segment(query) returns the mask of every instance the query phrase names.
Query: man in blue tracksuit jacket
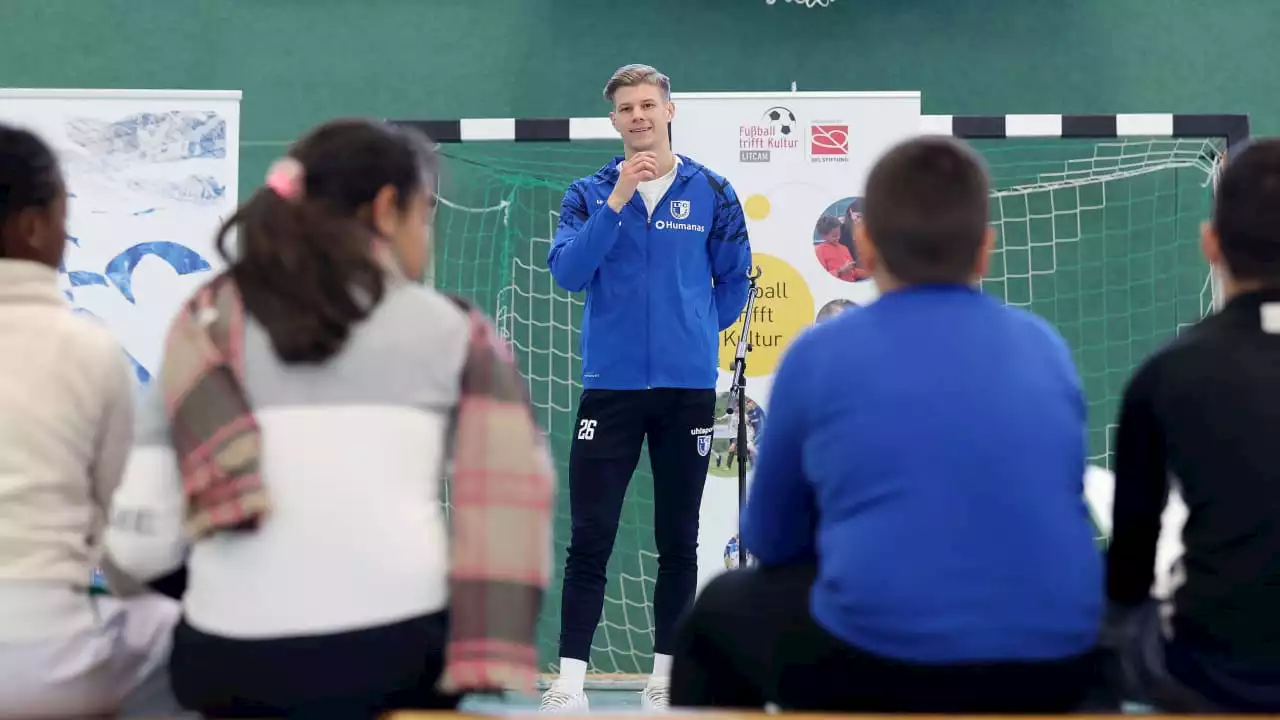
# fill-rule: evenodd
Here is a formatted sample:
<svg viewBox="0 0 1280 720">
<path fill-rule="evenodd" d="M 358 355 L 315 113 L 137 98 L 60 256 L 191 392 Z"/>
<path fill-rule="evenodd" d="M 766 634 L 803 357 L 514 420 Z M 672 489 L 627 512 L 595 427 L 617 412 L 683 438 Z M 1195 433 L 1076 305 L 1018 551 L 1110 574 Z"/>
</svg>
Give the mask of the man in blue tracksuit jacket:
<svg viewBox="0 0 1280 720">
<path fill-rule="evenodd" d="M 548 264 L 556 283 L 570 292 L 586 291 L 582 336 L 583 386 L 571 450 L 569 486 L 572 530 L 564 576 L 560 639 L 561 676 L 542 698 L 544 711 L 587 710 L 582 682 L 605 595 L 606 567 L 615 539 L 625 493 L 647 436 L 654 479 L 654 525 L 659 567 L 654 596 L 654 670 L 641 700 L 647 708 L 665 708 L 674 622 L 692 600 L 696 586 L 698 517 L 712 439 L 719 332 L 733 325 L 745 306 L 751 255 L 742 207 L 727 180 L 690 158 L 672 154 L 667 127 L 674 113 L 668 78 L 647 65 L 621 67 L 606 86 L 605 97 L 615 104 L 611 117 L 626 151 L 591 176 L 575 181 L 566 192 Z"/>
</svg>

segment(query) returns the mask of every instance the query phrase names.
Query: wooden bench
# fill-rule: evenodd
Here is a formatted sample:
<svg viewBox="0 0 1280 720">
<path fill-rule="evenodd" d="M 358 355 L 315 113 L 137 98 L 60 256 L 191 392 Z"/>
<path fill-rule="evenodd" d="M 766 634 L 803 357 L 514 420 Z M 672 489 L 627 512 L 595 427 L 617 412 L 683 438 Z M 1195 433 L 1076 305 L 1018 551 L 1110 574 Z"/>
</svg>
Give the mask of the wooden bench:
<svg viewBox="0 0 1280 720">
<path fill-rule="evenodd" d="M 945 717 L 949 720 L 1048 720 L 1049 715 L 842 715 L 831 712 L 779 712 L 770 715 L 763 712 L 730 712 L 721 710 L 693 711 L 666 711 L 656 716 L 666 720 L 754 720 L 765 716 L 783 720 L 908 720 L 912 717 L 935 720 Z M 393 712 L 382 720 L 446 720 L 450 717 L 475 717 L 464 712 Z M 635 711 L 609 712 L 585 712 L 576 716 L 602 720 L 636 720 L 637 716 L 648 715 L 637 707 Z M 1172 719 L 1173 715 L 1091 715 L 1079 715 L 1090 720 L 1132 720 L 1136 717 L 1152 720 Z M 535 708 L 485 715 L 505 717 L 521 715 L 539 715 Z M 1235 715 L 1197 715 L 1195 720 L 1225 720 Z M 1054 717 L 1074 717 L 1070 715 L 1055 715 Z"/>
</svg>

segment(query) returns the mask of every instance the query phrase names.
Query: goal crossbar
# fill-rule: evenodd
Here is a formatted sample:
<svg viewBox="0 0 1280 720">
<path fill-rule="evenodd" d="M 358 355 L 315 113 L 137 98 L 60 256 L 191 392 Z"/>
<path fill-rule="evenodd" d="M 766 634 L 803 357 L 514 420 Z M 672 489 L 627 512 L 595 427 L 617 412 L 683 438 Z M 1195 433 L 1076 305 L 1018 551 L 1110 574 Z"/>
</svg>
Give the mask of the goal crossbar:
<svg viewBox="0 0 1280 720">
<path fill-rule="evenodd" d="M 1075 115 L 1053 114 L 961 115 L 922 115 L 920 129 L 922 133 L 948 135 L 962 139 L 1060 138 L 1098 139 L 1134 137 L 1204 138 L 1223 138 L 1230 150 L 1249 137 L 1248 115 L 1145 113 Z M 575 118 L 487 118 L 390 120 L 395 124 L 411 126 L 422 130 L 437 143 L 503 142 L 560 142 L 618 140 L 618 135 L 607 117 L 579 117 Z"/>
</svg>

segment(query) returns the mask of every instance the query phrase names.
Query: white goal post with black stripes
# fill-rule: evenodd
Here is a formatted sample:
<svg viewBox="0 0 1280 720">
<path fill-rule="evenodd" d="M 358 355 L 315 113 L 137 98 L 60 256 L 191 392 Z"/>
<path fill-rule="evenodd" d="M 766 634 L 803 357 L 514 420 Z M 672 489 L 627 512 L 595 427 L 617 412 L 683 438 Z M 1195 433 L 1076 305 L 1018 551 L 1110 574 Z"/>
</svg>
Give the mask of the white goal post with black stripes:
<svg viewBox="0 0 1280 720">
<path fill-rule="evenodd" d="M 949 135 L 966 139 L 1050 138 L 1086 139 L 1163 138 L 1220 138 L 1228 148 L 1247 138 L 1249 133 L 1249 121 L 1246 115 L 1146 113 L 1141 114 L 1066 115 L 1058 114 L 1018 114 L 981 116 L 959 115 L 924 115 L 921 119 L 920 133 Z M 477 118 L 446 120 L 406 120 L 393 122 L 417 127 L 439 143 L 484 142 L 550 142 L 613 141 L 619 138 L 607 117 L 582 117 L 578 118 Z"/>
</svg>

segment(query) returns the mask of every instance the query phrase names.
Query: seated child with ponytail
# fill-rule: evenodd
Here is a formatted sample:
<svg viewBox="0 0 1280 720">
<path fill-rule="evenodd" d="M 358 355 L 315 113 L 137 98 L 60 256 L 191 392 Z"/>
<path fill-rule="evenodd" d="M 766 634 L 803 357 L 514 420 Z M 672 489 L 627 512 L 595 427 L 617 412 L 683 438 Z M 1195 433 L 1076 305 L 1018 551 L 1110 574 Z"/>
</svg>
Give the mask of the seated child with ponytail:
<svg viewBox="0 0 1280 720">
<path fill-rule="evenodd" d="M 531 688 L 536 677 L 534 628 L 551 567 L 551 512 L 555 483 L 549 455 L 526 398 L 525 384 L 504 341 L 474 307 L 422 285 L 436 201 L 437 159 L 427 139 L 409 130 L 375 122 L 343 120 L 323 124 L 301 139 L 223 229 L 218 242 L 229 268 L 200 289 L 170 327 L 156 394 L 141 402 L 136 454 L 114 504 L 149 521 L 112 530 L 108 545 L 118 564 L 145 582 L 186 566 L 187 580 L 171 666 L 175 692 L 184 706 L 212 717 L 301 715 L 371 717 L 391 709 L 454 708 L 463 692 Z M 450 481 L 448 523 L 444 506 L 446 474 Z"/>
</svg>

